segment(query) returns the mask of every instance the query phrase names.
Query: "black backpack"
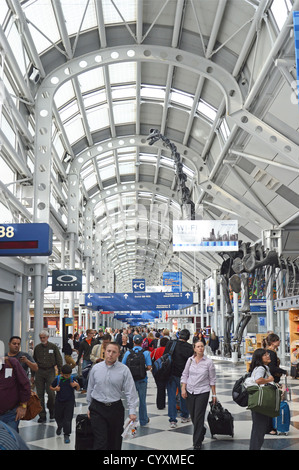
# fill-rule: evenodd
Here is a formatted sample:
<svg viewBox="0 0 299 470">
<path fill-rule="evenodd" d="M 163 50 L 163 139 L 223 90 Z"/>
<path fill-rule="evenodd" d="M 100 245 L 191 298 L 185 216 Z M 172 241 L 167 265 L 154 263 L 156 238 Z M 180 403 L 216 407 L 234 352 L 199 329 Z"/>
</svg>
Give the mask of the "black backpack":
<svg viewBox="0 0 299 470">
<path fill-rule="evenodd" d="M 247 390 L 244 385 L 245 380 L 252 375 L 250 374 L 252 373 L 247 373 L 242 376 L 236 381 L 232 390 L 232 397 L 235 403 L 242 407 L 247 407 L 248 405 L 248 395 Z"/>
<path fill-rule="evenodd" d="M 247 407 L 248 405 L 248 394 L 247 390 L 244 385 L 245 380 L 252 375 L 250 371 L 242 376 L 236 381 L 232 390 L 232 397 L 235 402 L 240 406 L 243 407 Z M 264 377 L 266 377 L 266 368 L 265 370 Z"/>
<path fill-rule="evenodd" d="M 172 355 L 176 346 L 177 342 L 178 341 L 173 341 L 169 352 L 167 353 L 163 353 L 165 354 L 153 362 L 152 369 L 152 373 L 155 379 L 160 380 L 168 380 L 171 374 L 172 370 Z"/>
<path fill-rule="evenodd" d="M 127 357 L 126 362 L 127 367 L 130 369 L 132 375 L 134 380 L 141 380 L 145 378 L 146 376 L 146 367 L 145 358 L 142 350 L 135 351 L 132 349 Z"/>
</svg>

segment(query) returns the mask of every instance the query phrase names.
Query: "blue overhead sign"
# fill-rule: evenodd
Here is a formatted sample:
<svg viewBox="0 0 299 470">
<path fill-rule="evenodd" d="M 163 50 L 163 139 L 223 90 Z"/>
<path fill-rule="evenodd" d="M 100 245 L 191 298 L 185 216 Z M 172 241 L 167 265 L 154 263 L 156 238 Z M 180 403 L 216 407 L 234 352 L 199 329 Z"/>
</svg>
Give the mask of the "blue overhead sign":
<svg viewBox="0 0 299 470">
<path fill-rule="evenodd" d="M 133 279 L 132 282 L 132 288 L 133 292 L 141 292 L 145 291 L 145 279 Z"/>
<path fill-rule="evenodd" d="M 193 303 L 193 292 L 181 292 L 177 293 L 171 292 L 157 292 L 155 293 L 91 293 L 85 294 L 85 306 L 95 310 L 124 311 L 174 310 L 190 307 Z"/>
<path fill-rule="evenodd" d="M 44 223 L 23 223 L 18 224 L 0 224 L 0 256 L 49 256 L 52 252 L 52 230 L 48 224 Z"/>
<path fill-rule="evenodd" d="M 171 286 L 172 290 L 172 292 L 181 292 L 182 290 L 182 273 L 180 272 L 163 272 L 163 285 L 166 286 Z"/>
</svg>

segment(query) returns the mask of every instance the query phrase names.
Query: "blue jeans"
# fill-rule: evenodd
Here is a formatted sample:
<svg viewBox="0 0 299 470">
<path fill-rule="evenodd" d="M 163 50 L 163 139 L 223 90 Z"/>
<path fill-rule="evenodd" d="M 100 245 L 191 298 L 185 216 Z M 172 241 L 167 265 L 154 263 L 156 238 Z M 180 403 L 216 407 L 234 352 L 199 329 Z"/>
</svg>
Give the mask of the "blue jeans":
<svg viewBox="0 0 299 470">
<path fill-rule="evenodd" d="M 170 422 L 177 422 L 177 418 L 176 397 L 176 390 L 178 389 L 180 400 L 180 405 L 181 417 L 185 418 L 189 418 L 189 413 L 187 407 L 185 399 L 182 398 L 181 394 L 180 377 L 175 376 L 171 376 L 167 383 L 168 405 L 168 414 Z"/>
<path fill-rule="evenodd" d="M 147 424 L 148 423 L 148 419 L 146 402 L 147 382 L 146 380 L 138 380 L 140 381 L 135 381 L 136 390 L 137 390 L 139 398 L 139 421 L 141 426 L 143 426 Z"/>
<path fill-rule="evenodd" d="M 16 416 L 16 408 L 13 409 L 8 411 L 0 416 L 0 421 L 1 421 L 8 425 L 16 431 L 19 432 L 19 420 L 17 421 L 15 420 Z"/>
</svg>

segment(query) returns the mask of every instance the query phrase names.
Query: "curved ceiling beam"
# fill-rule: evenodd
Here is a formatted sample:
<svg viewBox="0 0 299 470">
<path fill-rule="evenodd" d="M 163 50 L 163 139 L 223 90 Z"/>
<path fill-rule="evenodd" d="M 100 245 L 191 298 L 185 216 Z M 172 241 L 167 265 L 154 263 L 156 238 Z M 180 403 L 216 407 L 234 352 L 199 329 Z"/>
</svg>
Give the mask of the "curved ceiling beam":
<svg viewBox="0 0 299 470">
<path fill-rule="evenodd" d="M 50 130 L 52 129 L 53 98 L 58 88 L 65 82 L 84 72 L 111 64 L 130 61 L 159 62 L 183 68 L 203 76 L 212 81 L 222 90 L 226 103 L 226 109 L 229 114 L 238 111 L 242 106 L 242 95 L 236 80 L 224 68 L 209 60 L 178 49 L 151 45 L 136 45 L 132 46 L 120 46 L 86 54 L 80 57 L 71 60 L 51 72 L 42 82 L 38 90 L 36 100 L 36 127 L 35 148 L 36 154 L 34 178 L 34 222 L 49 222 L 50 181 L 52 158 L 52 138 Z M 77 210 L 72 197 L 69 202 L 70 211 Z"/>
</svg>

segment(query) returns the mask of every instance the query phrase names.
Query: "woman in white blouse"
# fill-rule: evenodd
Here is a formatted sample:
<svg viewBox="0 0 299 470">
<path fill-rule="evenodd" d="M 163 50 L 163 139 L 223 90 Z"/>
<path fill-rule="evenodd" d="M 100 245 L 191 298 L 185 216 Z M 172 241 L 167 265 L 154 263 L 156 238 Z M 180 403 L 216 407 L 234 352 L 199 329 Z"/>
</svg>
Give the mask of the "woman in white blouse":
<svg viewBox="0 0 299 470">
<path fill-rule="evenodd" d="M 266 384 L 274 381 L 274 379 L 270 372 L 268 365 L 271 361 L 271 357 L 267 350 L 260 348 L 254 351 L 249 371 L 251 374 L 250 378 L 246 379 L 245 384 L 246 387 L 253 384 L 257 384 L 262 386 Z M 252 428 L 251 433 L 249 450 L 260 450 L 263 444 L 265 435 L 269 427 L 269 417 L 255 411 L 251 410 L 252 416 Z"/>
<path fill-rule="evenodd" d="M 200 450 L 206 430 L 204 426 L 204 420 L 210 394 L 212 390 L 212 400 L 215 404 L 217 400 L 216 395 L 216 371 L 212 360 L 205 356 L 204 353 L 205 347 L 202 341 L 196 341 L 193 346 L 195 355 L 188 359 L 181 377 L 181 396 L 186 399 L 187 406 L 189 411 L 194 428 L 193 433 L 193 445 L 195 450 Z"/>
</svg>

